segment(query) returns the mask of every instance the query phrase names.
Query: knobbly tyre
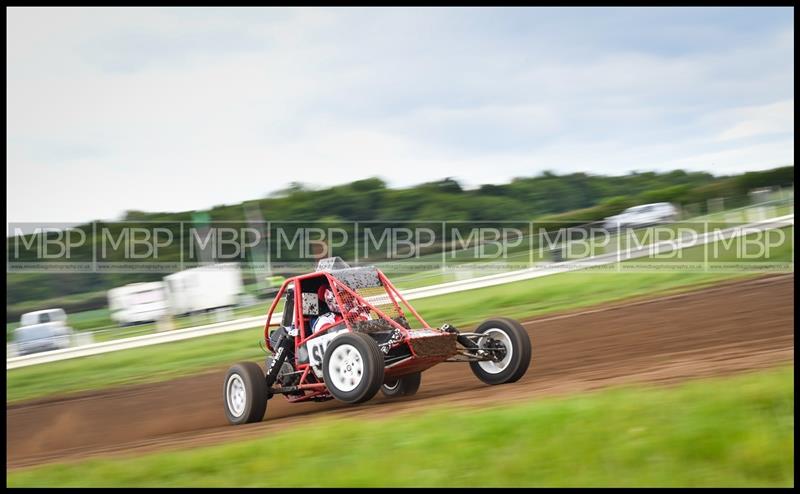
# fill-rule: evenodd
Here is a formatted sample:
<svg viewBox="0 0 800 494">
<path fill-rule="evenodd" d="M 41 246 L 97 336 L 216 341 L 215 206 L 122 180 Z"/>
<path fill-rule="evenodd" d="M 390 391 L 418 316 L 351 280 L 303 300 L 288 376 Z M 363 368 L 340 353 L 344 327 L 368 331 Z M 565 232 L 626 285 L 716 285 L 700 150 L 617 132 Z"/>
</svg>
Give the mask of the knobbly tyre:
<svg viewBox="0 0 800 494">
<path fill-rule="evenodd" d="M 266 358 L 266 376 L 256 362 L 242 362 L 230 367 L 225 378 L 223 389 L 225 411 L 228 421 L 234 425 L 261 421 L 265 415 L 268 400 L 280 393 L 291 402 L 338 400 L 351 404 L 368 401 L 380 390 L 388 397 L 410 396 L 416 393 L 420 385 L 422 371 L 442 362 L 468 362 L 473 373 L 483 382 L 492 385 L 516 382 L 526 373 L 531 359 L 531 342 L 524 328 L 516 321 L 505 318 L 488 319 L 472 333 L 462 332 L 447 324 L 433 329 L 401 295 L 381 271 L 372 266 L 351 268 L 339 258 L 321 259 L 315 272 L 287 279 L 280 288 L 269 310 L 264 332 L 264 340 L 272 355 Z M 280 300 L 285 301 L 281 319 L 273 321 L 273 315 Z"/>
</svg>

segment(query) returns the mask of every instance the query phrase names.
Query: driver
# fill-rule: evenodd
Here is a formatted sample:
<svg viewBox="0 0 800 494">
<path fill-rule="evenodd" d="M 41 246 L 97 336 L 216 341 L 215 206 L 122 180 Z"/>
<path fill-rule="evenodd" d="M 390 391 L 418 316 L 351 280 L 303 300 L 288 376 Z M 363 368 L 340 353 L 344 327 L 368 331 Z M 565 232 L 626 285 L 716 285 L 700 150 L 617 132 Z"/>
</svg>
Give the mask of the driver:
<svg viewBox="0 0 800 494">
<path fill-rule="evenodd" d="M 329 326 L 336 325 L 344 322 L 344 318 L 342 314 L 342 309 L 339 305 L 333 292 L 328 286 L 324 290 L 322 297 L 330 311 L 319 316 L 314 322 L 312 326 L 312 332 L 316 332 Z M 363 307 L 357 302 L 349 304 L 346 305 L 355 305 L 352 307 L 345 307 L 351 321 L 354 319 L 360 319 L 365 320 L 370 319 L 369 311 L 369 307 Z"/>
<path fill-rule="evenodd" d="M 322 297 L 330 311 L 317 317 L 312 326 L 312 332 L 316 332 L 324 327 L 338 324 L 344 321 L 342 314 L 332 290 L 329 288 L 325 288 Z"/>
</svg>

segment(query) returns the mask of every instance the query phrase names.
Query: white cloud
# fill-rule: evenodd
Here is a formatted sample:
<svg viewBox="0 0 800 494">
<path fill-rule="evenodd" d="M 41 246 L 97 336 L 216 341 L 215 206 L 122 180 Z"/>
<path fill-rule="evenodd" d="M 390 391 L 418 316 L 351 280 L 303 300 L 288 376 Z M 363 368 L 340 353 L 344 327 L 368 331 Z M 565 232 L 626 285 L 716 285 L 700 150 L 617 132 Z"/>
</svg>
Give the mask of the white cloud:
<svg viewBox="0 0 800 494">
<path fill-rule="evenodd" d="M 746 107 L 733 110 L 729 112 L 729 121 L 733 124 L 718 135 L 719 140 L 741 139 L 768 134 L 794 132 L 794 100 L 790 99 L 770 104 Z"/>
<path fill-rule="evenodd" d="M 793 25 L 772 18 L 773 28 L 754 29 L 738 40 L 736 23 L 722 15 L 684 29 L 681 22 L 697 22 L 695 14 L 667 21 L 651 38 L 642 23 L 653 22 L 653 11 L 627 11 L 622 15 L 592 11 L 591 18 L 579 10 L 395 9 L 8 9 L 7 138 L 8 218 L 13 221 L 78 221 L 116 216 L 126 209 L 165 210 L 197 209 L 259 197 L 294 180 L 330 185 L 377 174 L 400 186 L 453 175 L 468 184 L 495 183 L 545 170 L 623 173 L 631 169 L 685 167 L 723 173 L 778 165 L 793 161 Z M 695 46 L 686 39 L 697 35 Z"/>
</svg>

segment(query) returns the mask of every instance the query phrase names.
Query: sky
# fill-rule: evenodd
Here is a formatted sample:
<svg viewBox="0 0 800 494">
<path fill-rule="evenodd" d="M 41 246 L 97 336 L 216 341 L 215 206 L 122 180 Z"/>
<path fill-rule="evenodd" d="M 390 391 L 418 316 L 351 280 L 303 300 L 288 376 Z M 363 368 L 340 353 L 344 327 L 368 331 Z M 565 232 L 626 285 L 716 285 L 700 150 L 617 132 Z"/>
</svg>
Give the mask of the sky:
<svg viewBox="0 0 800 494">
<path fill-rule="evenodd" d="M 7 222 L 80 222 L 121 217 L 127 209 L 153 212 L 197 210 L 264 197 L 294 181 L 322 187 L 378 175 L 395 188 L 453 176 L 467 188 L 550 171 L 617 175 L 635 171 L 686 169 L 728 174 L 794 164 L 794 29 L 792 8 L 498 8 L 8 8 L 7 17 Z"/>
</svg>

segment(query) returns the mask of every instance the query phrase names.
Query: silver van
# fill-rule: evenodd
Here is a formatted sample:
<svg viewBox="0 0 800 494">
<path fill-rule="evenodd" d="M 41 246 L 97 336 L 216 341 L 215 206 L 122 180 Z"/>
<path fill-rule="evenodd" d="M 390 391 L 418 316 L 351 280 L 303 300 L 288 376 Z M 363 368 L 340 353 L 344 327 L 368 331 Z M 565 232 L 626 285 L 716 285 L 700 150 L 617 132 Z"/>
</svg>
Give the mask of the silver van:
<svg viewBox="0 0 800 494">
<path fill-rule="evenodd" d="M 72 328 L 66 325 L 66 312 L 60 308 L 25 313 L 21 317 L 21 326 L 15 329 L 14 336 L 17 353 L 22 355 L 70 347 L 73 332 Z"/>
</svg>

